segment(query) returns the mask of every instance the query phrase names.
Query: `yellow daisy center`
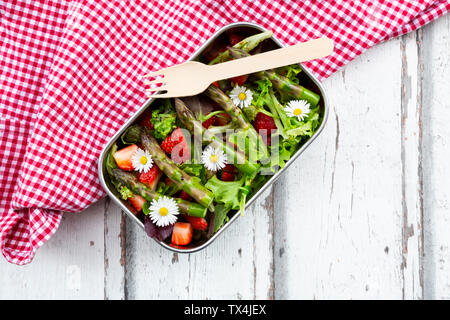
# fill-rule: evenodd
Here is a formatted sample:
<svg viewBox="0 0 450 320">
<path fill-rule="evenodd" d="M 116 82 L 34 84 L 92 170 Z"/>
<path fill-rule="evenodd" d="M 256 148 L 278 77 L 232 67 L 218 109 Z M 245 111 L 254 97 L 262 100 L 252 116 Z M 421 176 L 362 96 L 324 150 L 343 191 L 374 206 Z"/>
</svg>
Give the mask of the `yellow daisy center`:
<svg viewBox="0 0 450 320">
<path fill-rule="evenodd" d="M 142 165 L 145 165 L 146 164 L 148 160 L 146 156 L 141 156 L 140 160 L 139 160 Z"/>
<path fill-rule="evenodd" d="M 296 116 L 298 116 L 302 114 L 302 110 L 300 108 L 296 108 L 295 110 L 294 108 L 293 114 Z"/>
<path fill-rule="evenodd" d="M 210 156 L 210 161 L 214 163 L 217 163 L 219 159 L 217 155 L 214 154 Z"/>
<path fill-rule="evenodd" d="M 238 98 L 242 101 L 244 101 L 246 98 L 246 94 L 244 92 L 240 92 L 242 93 L 239 93 Z"/>
<path fill-rule="evenodd" d="M 168 209 L 165 207 L 163 207 L 159 209 L 159 214 L 162 216 L 166 216 L 168 213 Z"/>
</svg>

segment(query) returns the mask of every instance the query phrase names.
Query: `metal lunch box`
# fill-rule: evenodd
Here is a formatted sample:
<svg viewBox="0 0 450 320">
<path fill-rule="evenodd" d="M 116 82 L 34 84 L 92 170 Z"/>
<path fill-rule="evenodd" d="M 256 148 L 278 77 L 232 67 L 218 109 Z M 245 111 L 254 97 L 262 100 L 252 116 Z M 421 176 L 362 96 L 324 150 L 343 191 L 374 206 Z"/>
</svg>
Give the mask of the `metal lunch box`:
<svg viewBox="0 0 450 320">
<path fill-rule="evenodd" d="M 292 157 L 286 164 L 286 166 L 280 170 L 247 201 L 246 209 L 271 185 L 275 182 L 278 178 L 301 154 L 315 139 L 322 131 L 327 120 L 329 110 L 326 96 L 322 86 L 316 78 L 308 69 L 303 66 L 300 75 L 301 84 L 317 93 L 320 93 L 321 99 L 319 103 L 321 110 L 322 121 L 319 127 L 315 133 Z M 131 208 L 127 202 L 115 195 L 108 185 L 107 180 L 108 179 L 105 166 L 106 161 L 106 157 L 110 148 L 124 132 L 151 104 L 155 100 L 150 98 L 142 106 L 121 128 L 109 141 L 103 149 L 100 155 L 98 165 L 99 177 L 102 185 L 108 194 L 121 208 L 125 213 L 143 229 L 145 224 L 133 213 Z M 213 43 L 220 40 L 220 38 L 225 36 L 225 32 L 236 29 L 249 35 L 268 30 L 254 23 L 239 22 L 230 24 L 221 28 L 213 35 L 191 56 L 189 60 L 195 60 L 201 56 Z M 203 249 L 212 243 L 218 237 L 240 216 L 240 212 L 236 212 L 225 225 L 208 240 L 194 247 L 189 247 L 185 249 L 180 249 L 172 247 L 164 242 L 155 240 L 162 246 L 169 250 L 179 253 L 192 253 Z M 265 40 L 266 42 L 271 41 L 274 49 L 285 46 L 273 36 L 270 40 Z"/>
</svg>

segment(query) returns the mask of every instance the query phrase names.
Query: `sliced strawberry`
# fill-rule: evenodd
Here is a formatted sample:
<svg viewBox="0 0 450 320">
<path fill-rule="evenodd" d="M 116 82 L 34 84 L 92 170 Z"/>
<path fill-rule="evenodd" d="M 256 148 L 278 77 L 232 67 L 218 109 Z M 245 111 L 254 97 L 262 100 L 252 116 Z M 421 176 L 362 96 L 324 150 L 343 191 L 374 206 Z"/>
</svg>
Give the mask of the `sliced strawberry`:
<svg viewBox="0 0 450 320">
<path fill-rule="evenodd" d="M 188 216 L 185 216 L 186 220 L 191 224 L 194 230 L 200 230 L 204 231 L 207 230 L 208 226 L 208 222 L 204 218 Z"/>
<path fill-rule="evenodd" d="M 216 116 L 213 116 L 203 122 L 202 125 L 203 127 L 207 129 L 208 128 L 211 126 L 216 124 L 217 118 Z"/>
<path fill-rule="evenodd" d="M 179 164 L 184 162 L 190 159 L 190 151 L 188 143 L 183 133 L 182 129 L 178 127 L 161 143 L 161 147 L 166 153 L 171 155 L 172 161 Z"/>
<path fill-rule="evenodd" d="M 162 171 L 154 164 L 153 165 L 148 172 L 142 172 L 139 176 L 139 181 L 147 185 L 153 190 L 155 190 L 158 183 L 162 175 Z"/>
<path fill-rule="evenodd" d="M 144 198 L 138 195 L 134 195 L 133 197 L 127 199 L 129 200 L 129 201 L 136 210 L 138 212 L 140 212 L 141 211 L 143 206 L 146 201 Z"/>
<path fill-rule="evenodd" d="M 216 124 L 218 126 L 223 126 L 227 124 L 231 121 L 231 118 L 229 114 L 224 112 L 217 115 Z"/>
<path fill-rule="evenodd" d="M 235 77 L 231 79 L 231 83 L 232 82 L 240 86 L 242 86 L 246 81 L 248 77 L 248 75 L 244 75 L 236 77 Z"/>
<path fill-rule="evenodd" d="M 253 124 L 255 128 L 263 138 L 264 139 L 266 140 L 266 144 L 269 145 L 271 144 L 271 136 L 272 130 L 276 130 L 277 129 L 273 118 L 265 114 L 260 112 L 256 116 Z"/>
<path fill-rule="evenodd" d="M 190 223 L 180 222 L 176 222 L 173 229 L 172 236 L 172 244 L 177 245 L 186 245 L 190 243 L 192 239 L 193 233 L 193 228 L 191 224 Z"/>
<path fill-rule="evenodd" d="M 120 169 L 127 171 L 132 171 L 134 170 L 132 162 L 132 158 L 134 154 L 138 148 L 137 145 L 134 145 L 134 144 L 127 147 L 117 151 L 114 153 L 113 158 L 114 158 L 116 163 Z"/>
<path fill-rule="evenodd" d="M 141 125 L 149 129 L 149 130 L 153 130 L 154 128 L 152 121 L 151 123 L 152 115 L 151 111 L 148 111 L 144 116 L 140 122 Z"/>
<path fill-rule="evenodd" d="M 238 33 L 234 32 L 230 33 L 228 33 L 228 37 L 231 45 L 233 46 L 241 41 L 245 38 L 244 36 Z"/>
<path fill-rule="evenodd" d="M 224 181 L 234 181 L 235 179 L 235 177 L 234 173 L 226 172 L 228 171 L 223 171 L 221 176 L 221 180 Z"/>
<path fill-rule="evenodd" d="M 184 190 L 180 192 L 179 198 L 180 198 L 186 201 L 191 201 L 192 199 L 190 195 L 186 192 Z"/>
</svg>

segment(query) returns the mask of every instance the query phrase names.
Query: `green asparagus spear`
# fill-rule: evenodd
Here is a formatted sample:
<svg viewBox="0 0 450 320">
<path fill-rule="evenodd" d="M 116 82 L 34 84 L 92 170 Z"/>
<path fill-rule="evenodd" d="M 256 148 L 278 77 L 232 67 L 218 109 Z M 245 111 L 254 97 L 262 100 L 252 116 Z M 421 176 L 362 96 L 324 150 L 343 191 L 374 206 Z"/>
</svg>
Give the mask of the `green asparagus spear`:
<svg viewBox="0 0 450 320">
<path fill-rule="evenodd" d="M 149 201 L 159 198 L 160 194 L 156 193 L 144 184 L 139 182 L 136 176 L 131 173 L 130 173 L 117 168 L 111 170 L 114 178 L 130 188 L 134 193 L 138 194 L 144 198 Z M 201 217 L 201 218 L 205 217 L 208 209 L 201 205 L 196 203 L 192 203 L 181 199 L 173 199 L 176 201 L 181 212 L 185 214 L 190 216 Z"/>
<path fill-rule="evenodd" d="M 241 41 L 235 45 L 234 44 L 234 48 L 245 50 L 247 52 L 248 52 L 252 50 L 259 45 L 262 41 L 271 37 L 273 33 L 272 31 L 266 31 L 246 38 Z M 214 59 L 209 63 L 211 65 L 219 63 L 226 61 L 230 59 L 230 53 L 227 51 L 225 51 L 221 53 Z"/>
<path fill-rule="evenodd" d="M 212 192 L 202 185 L 200 179 L 196 177 L 192 177 L 179 168 L 177 166 L 164 152 L 155 139 L 145 127 L 141 135 L 141 142 L 145 150 L 147 150 L 152 156 L 154 162 L 170 179 L 176 183 L 180 184 L 181 189 L 186 192 L 199 203 L 205 207 L 209 207 L 214 199 Z"/>
<path fill-rule="evenodd" d="M 313 92 L 301 86 L 294 83 L 287 78 L 283 76 L 279 75 L 273 70 L 268 70 L 260 72 L 253 74 L 260 79 L 267 77 L 272 83 L 275 88 L 279 92 L 297 99 L 303 99 L 309 102 L 312 107 L 316 106 L 320 100 L 320 96 Z M 227 50 L 233 58 L 237 59 L 249 56 L 250 54 L 243 50 L 237 49 L 233 47 Z"/>
<path fill-rule="evenodd" d="M 213 131 L 204 129 L 200 121 L 196 120 L 194 115 L 190 109 L 189 110 L 181 99 L 175 98 L 175 107 L 177 112 L 178 118 L 195 137 L 201 136 L 203 141 L 210 143 L 213 147 L 222 149 L 233 161 L 238 170 L 249 175 L 253 174 L 259 170 L 260 166 L 258 163 L 250 163 L 241 152 L 237 151 L 231 146 L 213 134 Z"/>
<path fill-rule="evenodd" d="M 229 114 L 233 122 L 237 123 L 239 127 L 243 130 L 248 137 L 251 142 L 255 147 L 256 153 L 261 153 L 260 159 L 264 162 L 269 156 L 267 148 L 263 141 L 261 136 L 257 132 L 238 106 L 235 106 L 229 97 L 221 90 L 214 85 L 210 85 L 205 92 L 205 94 L 219 105 L 223 110 Z M 249 150 L 249 153 L 254 151 L 253 150 Z"/>
</svg>

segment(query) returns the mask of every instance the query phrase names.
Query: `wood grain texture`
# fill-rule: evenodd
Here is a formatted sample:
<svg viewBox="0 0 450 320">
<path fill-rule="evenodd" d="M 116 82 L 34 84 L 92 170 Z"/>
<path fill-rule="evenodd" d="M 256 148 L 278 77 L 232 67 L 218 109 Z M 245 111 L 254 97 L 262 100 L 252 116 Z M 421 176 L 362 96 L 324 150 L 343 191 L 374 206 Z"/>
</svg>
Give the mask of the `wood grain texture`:
<svg viewBox="0 0 450 320">
<path fill-rule="evenodd" d="M 324 83 L 331 103 L 331 110 L 328 124 L 322 136 L 302 156 L 275 187 L 275 297 L 281 299 L 343 299 L 402 298 L 403 287 L 402 278 L 402 176 L 401 137 L 401 78 L 402 63 L 399 39 L 377 46 L 347 66 L 345 70 L 334 75 Z"/>
<path fill-rule="evenodd" d="M 407 34 L 401 38 L 402 70 L 401 113 L 401 149 L 402 171 L 402 203 L 403 221 L 402 244 L 403 260 L 402 265 L 403 299 L 419 299 L 423 298 L 424 289 L 423 284 L 423 234 L 422 159 L 422 69 L 422 31 Z"/>
<path fill-rule="evenodd" d="M 424 197 L 425 252 L 424 266 L 425 270 L 425 299 L 450 299 L 450 168 L 449 164 L 450 154 L 450 53 L 450 16 L 447 15 L 426 27 L 423 31 L 423 58 L 424 64 L 423 87 L 423 163 Z"/>
<path fill-rule="evenodd" d="M 105 199 L 104 202 L 104 252 L 104 299 L 111 300 L 124 300 L 126 297 L 126 281 L 125 277 L 126 267 L 126 224 L 125 215 L 116 204 L 115 205 L 111 199 Z"/>
<path fill-rule="evenodd" d="M 271 196 L 269 190 L 260 199 L 221 236 L 212 244 L 202 251 L 188 255 L 173 253 L 163 248 L 147 237 L 143 230 L 131 223 L 127 229 L 127 286 L 128 298 L 134 299 L 265 299 L 273 297 L 273 287 L 271 275 L 273 264 L 272 254 L 271 217 Z"/>
<path fill-rule="evenodd" d="M 81 213 L 75 213 L 65 214 L 58 231 L 50 241 L 40 248 L 32 264 L 20 267 L 7 263 L 4 259 L 0 259 L 0 299 L 104 299 L 104 241 L 103 228 L 104 222 L 103 217 L 104 199 Z"/>
</svg>

